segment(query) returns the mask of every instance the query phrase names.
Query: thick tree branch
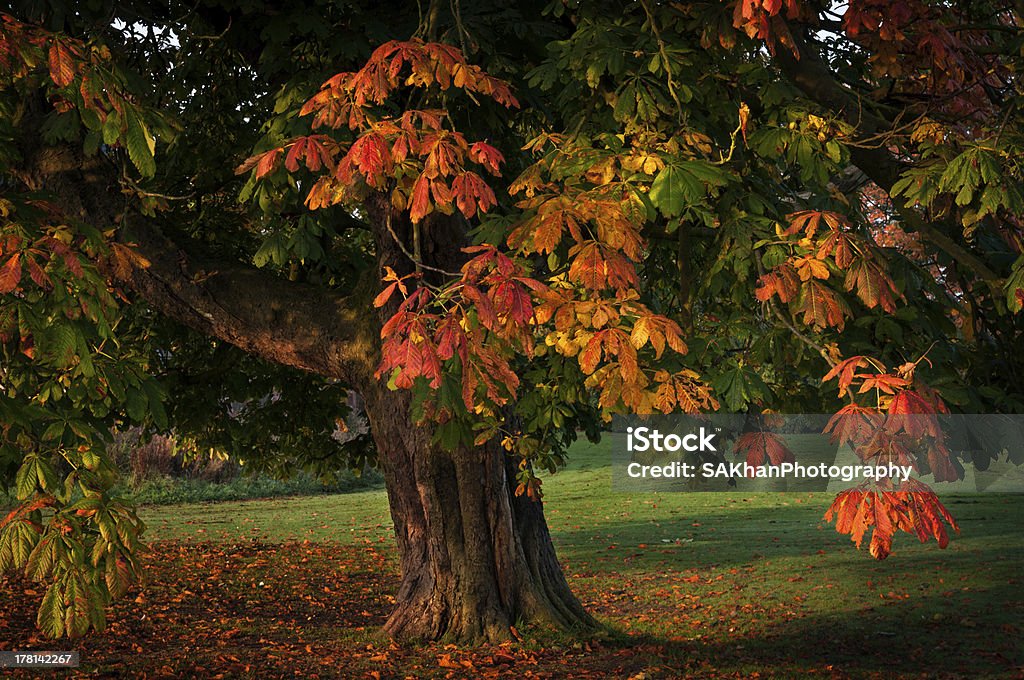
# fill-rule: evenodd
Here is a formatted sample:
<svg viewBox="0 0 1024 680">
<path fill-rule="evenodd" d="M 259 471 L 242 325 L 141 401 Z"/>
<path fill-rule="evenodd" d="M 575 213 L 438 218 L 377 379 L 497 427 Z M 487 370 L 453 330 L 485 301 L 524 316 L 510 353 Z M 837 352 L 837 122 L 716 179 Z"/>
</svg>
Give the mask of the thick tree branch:
<svg viewBox="0 0 1024 680">
<path fill-rule="evenodd" d="M 839 83 L 820 56 L 810 49 L 797 30 L 790 30 L 800 58 L 785 49 L 779 49 L 775 58 L 784 75 L 810 99 L 842 116 L 849 123 L 855 126 L 862 137 L 870 137 L 888 132 L 893 127 L 862 104 L 857 96 Z M 882 145 L 862 146 L 849 146 L 852 162 L 890 195 L 893 204 L 908 230 L 917 232 L 926 240 L 945 252 L 957 262 L 970 269 L 995 290 L 1001 285 L 1001 277 L 982 260 L 927 220 L 904 199 L 891 194 L 891 189 L 903 173 L 903 164 Z M 956 225 L 942 223 L 949 232 Z"/>
<path fill-rule="evenodd" d="M 193 244 L 173 242 L 147 222 L 136 220 L 131 226 L 129 236 L 137 252 L 149 261 L 148 267 L 134 269 L 130 285 L 154 309 L 200 332 L 232 344 L 253 355 L 280 364 L 351 382 L 360 382 L 370 379 L 377 346 L 366 309 L 368 303 L 339 295 L 333 294 L 321 288 L 285 280 L 250 266 L 211 258 Z"/>
</svg>

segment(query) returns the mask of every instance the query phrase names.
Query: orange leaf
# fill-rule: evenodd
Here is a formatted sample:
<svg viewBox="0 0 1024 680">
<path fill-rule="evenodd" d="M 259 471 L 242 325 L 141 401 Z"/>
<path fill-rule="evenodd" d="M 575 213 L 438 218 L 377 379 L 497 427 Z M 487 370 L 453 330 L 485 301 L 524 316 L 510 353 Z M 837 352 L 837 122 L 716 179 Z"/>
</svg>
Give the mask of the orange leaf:
<svg viewBox="0 0 1024 680">
<path fill-rule="evenodd" d="M 417 223 L 432 211 L 432 207 L 430 201 L 430 182 L 426 175 L 421 174 L 416 181 L 413 188 L 412 200 L 410 208 L 410 218 L 413 223 Z"/>
<path fill-rule="evenodd" d="M 13 292 L 17 287 L 21 278 L 21 272 L 20 253 L 15 252 L 0 270 L 0 294 L 5 294 Z"/>
<path fill-rule="evenodd" d="M 816 280 L 812 280 L 804 284 L 797 313 L 803 313 L 803 323 L 818 328 L 832 326 L 842 330 L 844 324 L 845 316 L 849 313 L 849 309 L 833 290 Z"/>
<path fill-rule="evenodd" d="M 398 287 L 398 282 L 393 282 L 377 295 L 373 301 L 373 306 L 378 308 L 384 306 Z"/>
<path fill-rule="evenodd" d="M 859 374 L 858 377 L 863 377 L 863 382 L 857 394 L 863 394 L 873 389 L 877 389 L 887 394 L 895 394 L 896 390 L 910 385 L 905 379 L 891 374 Z"/>
<path fill-rule="evenodd" d="M 500 176 L 500 164 L 504 162 L 504 158 L 500 151 L 494 147 L 483 142 L 476 142 L 470 146 L 469 153 L 470 159 L 479 164 L 487 168 L 492 175 Z"/>
<path fill-rule="evenodd" d="M 76 72 L 76 68 L 72 54 L 67 45 L 59 40 L 54 40 L 49 51 L 49 67 L 51 79 L 59 87 L 65 87 L 71 84 L 74 79 Z"/>
<path fill-rule="evenodd" d="M 282 148 L 274 148 L 256 157 L 255 170 L 256 168 L 256 178 L 259 179 L 265 176 L 274 170 L 278 158 L 282 151 Z M 248 161 L 237 168 L 235 174 L 241 174 L 252 167 Z"/>
<path fill-rule="evenodd" d="M 838 377 L 839 397 L 842 398 L 846 393 L 853 380 L 856 369 L 868 366 L 868 362 L 864 356 L 853 356 L 835 365 L 824 377 L 822 381 L 823 383 Z"/>
</svg>

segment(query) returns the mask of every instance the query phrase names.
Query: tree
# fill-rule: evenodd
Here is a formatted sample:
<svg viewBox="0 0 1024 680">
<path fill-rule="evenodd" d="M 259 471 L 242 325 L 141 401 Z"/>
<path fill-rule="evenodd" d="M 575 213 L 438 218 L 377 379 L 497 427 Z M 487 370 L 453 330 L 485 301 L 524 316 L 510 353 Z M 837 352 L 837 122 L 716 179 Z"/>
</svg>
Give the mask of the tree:
<svg viewBox="0 0 1024 680">
<path fill-rule="evenodd" d="M 19 5 L 2 23 L 0 329 L 3 351 L 0 455 L 20 501 L 0 528 L 0 568 L 20 568 L 47 585 L 38 621 L 49 635 L 77 635 L 103 623 L 103 605 L 138 577 L 141 521 L 110 491 L 114 474 L 103 452 L 109 425 L 134 422 L 239 456 L 255 469 L 331 471 L 368 462 L 367 442 L 340 444 L 332 437 L 352 388 L 363 397 L 395 524 L 402 577 L 388 631 L 398 638 L 503 639 L 518 619 L 586 630 L 596 625 L 566 586 L 543 518 L 539 469 L 556 470 L 580 430 L 594 437 L 613 412 L 836 410 L 830 430 L 868 460 L 907 460 L 942 480 L 963 471 L 927 418 L 947 410 L 1019 410 L 1020 308 L 1024 301 L 1021 243 L 1020 8 L 1009 3 L 853 2 L 849 6 L 776 0 L 661 5 L 641 3 L 395 4 L 385 17 L 373 3 L 237 4 Z M 883 480 L 836 499 L 837 528 L 885 558 L 898 528 L 945 544 L 952 519 L 927 488 Z M 740 455 L 769 465 L 787 457 L 768 436 L 744 437 Z M 861 425 L 880 420 L 896 429 L 866 442 Z"/>
</svg>

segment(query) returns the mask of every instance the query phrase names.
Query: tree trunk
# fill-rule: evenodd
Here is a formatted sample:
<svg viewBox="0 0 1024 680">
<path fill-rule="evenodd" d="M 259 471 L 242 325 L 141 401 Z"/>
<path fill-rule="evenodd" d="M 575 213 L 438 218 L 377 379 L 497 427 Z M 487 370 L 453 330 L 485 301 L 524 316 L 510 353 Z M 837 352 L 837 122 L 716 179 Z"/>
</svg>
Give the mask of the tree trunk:
<svg viewBox="0 0 1024 680">
<path fill-rule="evenodd" d="M 498 641 L 510 638 L 510 627 L 521 621 L 574 630 L 595 630 L 598 624 L 583 608 L 569 588 L 556 557 L 540 503 L 515 494 L 514 464 L 499 446 L 491 445 L 448 452 L 430 444 L 431 428 L 412 426 L 408 392 L 393 392 L 378 384 L 366 390 L 367 409 L 386 484 L 400 557 L 401 578 L 396 607 L 384 628 L 396 639 L 449 639 L 463 642 Z"/>
</svg>

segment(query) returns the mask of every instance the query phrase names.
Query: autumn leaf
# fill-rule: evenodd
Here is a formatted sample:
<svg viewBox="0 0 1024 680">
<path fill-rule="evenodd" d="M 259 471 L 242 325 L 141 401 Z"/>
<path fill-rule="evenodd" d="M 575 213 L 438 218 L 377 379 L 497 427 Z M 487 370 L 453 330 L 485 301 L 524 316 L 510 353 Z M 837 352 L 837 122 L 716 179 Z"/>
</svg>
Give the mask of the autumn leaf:
<svg viewBox="0 0 1024 680">
<path fill-rule="evenodd" d="M 849 313 L 849 309 L 833 290 L 815 280 L 805 282 L 802 288 L 796 311 L 803 314 L 803 324 L 818 328 L 833 327 L 842 330 L 845 322 L 845 318 Z"/>
<path fill-rule="evenodd" d="M 490 173 L 495 176 L 500 176 L 500 166 L 504 161 L 504 156 L 494 147 L 483 142 L 476 142 L 469 146 L 469 156 L 471 160 L 487 168 Z"/>
<path fill-rule="evenodd" d="M 758 286 L 755 290 L 755 297 L 762 302 L 766 302 L 773 296 L 777 295 L 782 303 L 788 303 L 796 297 L 800 289 L 800 277 L 795 267 L 790 262 L 784 262 L 759 278 Z"/>
<path fill-rule="evenodd" d="M 77 70 L 76 62 L 68 45 L 59 39 L 52 42 L 49 52 L 49 63 L 50 77 L 58 87 L 66 87 L 72 83 L 75 77 Z"/>
<path fill-rule="evenodd" d="M 31 278 L 35 284 L 41 288 L 48 290 L 54 286 L 49 276 L 32 255 L 27 254 L 25 260 Z"/>
<path fill-rule="evenodd" d="M 817 258 L 823 259 L 831 254 L 837 267 L 842 270 L 847 269 L 853 261 L 859 249 L 849 235 L 842 231 L 832 230 L 819 243 Z"/>
<path fill-rule="evenodd" d="M 378 308 L 384 306 L 398 287 L 398 282 L 394 282 L 389 285 L 376 296 L 373 301 L 373 306 Z"/>
<path fill-rule="evenodd" d="M 21 253 L 15 252 L 0 269 L 0 294 L 7 294 L 12 292 L 17 288 L 21 278 Z"/>
<path fill-rule="evenodd" d="M 756 468 L 767 464 L 779 465 L 785 462 L 795 462 L 795 457 L 786 444 L 784 439 L 775 433 L 765 432 L 748 432 L 743 434 L 737 439 L 734 450 L 737 454 L 744 457 L 747 464 Z"/>
<path fill-rule="evenodd" d="M 838 377 L 839 397 L 841 398 L 845 396 L 854 378 L 856 370 L 869 365 L 867 358 L 862 356 L 853 356 L 836 364 L 823 378 L 821 382 L 827 382 Z"/>
<path fill-rule="evenodd" d="M 815 278 L 824 280 L 829 278 L 829 271 L 827 265 L 821 260 L 813 256 L 809 255 L 803 257 L 797 258 L 793 263 L 799 275 L 801 281 L 809 281 Z"/>
<path fill-rule="evenodd" d="M 803 231 L 807 238 L 813 238 L 819 229 L 822 221 L 826 222 L 827 226 L 834 230 L 846 222 L 844 217 L 834 212 L 813 210 L 806 210 L 793 213 L 787 216 L 790 226 L 783 230 L 784 235 L 794 235 Z"/>
<path fill-rule="evenodd" d="M 860 257 L 853 260 L 847 269 L 847 274 L 845 282 L 845 290 L 850 291 L 856 289 L 857 295 L 869 309 L 879 306 L 888 313 L 894 313 L 896 309 L 895 299 L 902 297 L 892 279 L 879 263 L 871 259 Z"/>
<path fill-rule="evenodd" d="M 426 175 L 420 175 L 416 181 L 413 187 L 412 199 L 410 207 L 410 219 L 413 223 L 417 223 L 432 211 L 432 207 L 430 201 L 430 182 Z"/>
<path fill-rule="evenodd" d="M 858 393 L 862 394 L 876 389 L 887 394 L 895 394 L 897 390 L 908 386 L 909 384 L 907 380 L 898 376 L 884 373 L 866 374 L 858 377 L 862 377 L 862 383 Z"/>
<path fill-rule="evenodd" d="M 887 430 L 894 433 L 902 431 L 914 438 L 925 436 L 938 440 L 942 439 L 943 434 L 935 414 L 944 412 L 944 409 L 915 390 L 905 389 L 898 392 L 890 401 L 887 410 Z"/>
<path fill-rule="evenodd" d="M 884 425 L 885 417 L 875 409 L 852 403 L 844 406 L 831 417 L 824 429 L 824 433 L 831 435 L 830 440 L 840 446 L 850 444 L 855 446 L 860 445 L 874 438 Z"/>
<path fill-rule="evenodd" d="M 533 307 L 530 297 L 523 287 L 514 281 L 506 280 L 495 286 L 491 289 L 490 294 L 495 310 L 500 317 L 504 317 L 513 322 L 524 325 L 530 322 L 533 317 Z"/>
<path fill-rule="evenodd" d="M 570 279 L 592 290 L 602 290 L 607 288 L 626 289 L 636 284 L 638 280 L 635 269 L 625 257 L 596 241 L 586 241 L 573 247 L 569 254 L 573 258 L 568 273 Z"/>
<path fill-rule="evenodd" d="M 492 188 L 476 173 L 466 171 L 459 174 L 452 180 L 452 192 L 458 208 L 466 218 L 474 217 L 478 212 L 486 212 L 492 207 L 496 205 L 496 198 Z"/>
</svg>

